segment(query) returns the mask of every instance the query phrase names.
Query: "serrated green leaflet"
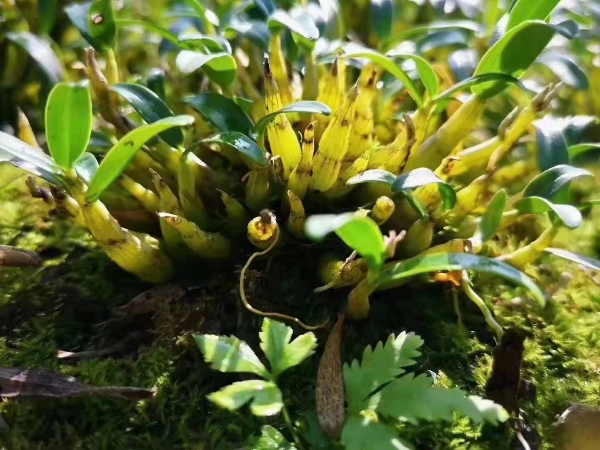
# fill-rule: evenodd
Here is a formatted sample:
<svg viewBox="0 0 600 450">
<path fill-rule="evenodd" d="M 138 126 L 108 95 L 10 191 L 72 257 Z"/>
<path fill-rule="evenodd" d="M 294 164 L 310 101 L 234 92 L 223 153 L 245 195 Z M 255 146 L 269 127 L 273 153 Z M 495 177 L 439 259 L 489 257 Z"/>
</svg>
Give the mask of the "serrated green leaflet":
<svg viewBox="0 0 600 450">
<path fill-rule="evenodd" d="M 357 415 L 353 415 L 348 418 L 344 426 L 341 438 L 341 442 L 346 450 L 414 450 L 413 446 L 398 437 L 395 429 L 381 422 L 372 420 L 371 418 Z"/>
<path fill-rule="evenodd" d="M 586 176 L 593 176 L 589 171 L 571 166 L 567 165 L 558 165 L 545 171 L 532 180 L 525 189 L 523 195 L 526 197 L 541 197 L 551 201 L 566 187 L 574 180 Z"/>
<path fill-rule="evenodd" d="M 358 217 L 352 213 L 337 215 L 317 215 L 309 217 L 306 222 L 305 230 L 308 237 L 315 240 L 323 239 L 329 233 L 334 232 L 352 249 L 360 255 L 368 262 L 370 269 L 375 270 L 379 270 L 384 262 L 386 253 L 386 249 L 382 234 L 378 227 L 373 220 L 367 217 Z"/>
<path fill-rule="evenodd" d="M 534 298 L 541 304 L 545 304 L 545 296 L 539 288 L 527 275 L 507 264 L 482 256 L 465 253 L 444 253 L 428 254 L 411 258 L 402 262 L 386 264 L 382 270 L 378 282 L 378 289 L 385 289 L 393 287 L 401 280 L 421 274 L 445 271 L 473 270 L 479 272 L 495 275 L 528 289 Z"/>
<path fill-rule="evenodd" d="M 578 228 L 581 224 L 583 219 L 579 210 L 572 205 L 555 204 L 545 198 L 533 196 L 520 199 L 514 206 L 522 214 L 539 214 L 549 212 L 554 213 L 563 223 L 566 227 L 573 229 Z"/>
<path fill-rule="evenodd" d="M 246 113 L 232 100 L 220 94 L 211 92 L 206 92 L 193 96 L 184 98 L 184 102 L 190 105 L 199 112 L 217 128 L 220 132 L 231 131 L 236 131 L 247 135 L 250 134 L 253 127 L 253 123 Z"/>
<path fill-rule="evenodd" d="M 276 380 L 278 376 L 286 370 L 299 364 L 314 353 L 317 344 L 315 336 L 312 332 L 304 334 L 291 341 L 293 332 L 291 328 L 280 322 L 264 318 L 261 330 L 259 334 L 261 342 L 260 346 L 269 361 L 271 372 Z"/>
<path fill-rule="evenodd" d="M 259 120 L 253 128 L 252 135 L 259 137 L 263 135 L 267 127 L 275 118 L 279 114 L 295 113 L 318 114 L 322 114 L 327 116 L 331 115 L 331 109 L 323 103 L 316 101 L 299 101 L 286 106 L 279 110 L 266 115 Z"/>
<path fill-rule="evenodd" d="M 488 422 L 494 424 L 506 421 L 510 415 L 500 406 L 491 401 L 475 396 L 468 396 L 464 391 L 455 388 L 451 389 L 433 386 L 433 379 L 425 375 L 414 376 L 413 374 L 408 374 L 391 382 L 367 402 L 366 408 L 403 422 L 409 422 L 415 424 L 420 420 L 427 420 L 432 421 L 439 420 L 452 421 L 456 412 L 460 413 L 477 423 Z"/>
<path fill-rule="evenodd" d="M 138 84 L 126 83 L 121 83 L 111 86 L 111 90 L 121 95 L 147 123 L 154 123 L 158 120 L 175 116 L 172 111 L 159 96 L 146 87 Z M 177 128 L 173 128 L 158 135 L 171 146 L 177 148 L 183 143 L 183 134 L 181 130 Z"/>
<path fill-rule="evenodd" d="M 482 242 L 485 242 L 492 238 L 496 233 L 501 222 L 507 203 L 508 196 L 505 190 L 501 189 L 492 197 L 486 210 L 482 216 L 479 226 L 479 231 Z"/>
<path fill-rule="evenodd" d="M 230 410 L 236 410 L 249 402 L 251 413 L 257 416 L 272 416 L 280 412 L 283 406 L 281 391 L 274 383 L 262 380 L 248 380 L 246 381 L 236 382 L 208 395 L 207 398 L 212 402 L 223 408 Z"/>
<path fill-rule="evenodd" d="M 45 74 L 52 85 L 58 83 L 64 79 L 64 70 L 62 64 L 48 43 L 43 39 L 33 34 L 26 32 L 7 32 L 4 36 L 11 41 L 23 48 L 36 62 Z"/>
<path fill-rule="evenodd" d="M 385 343 L 379 342 L 373 350 L 370 346 L 365 347 L 360 364 L 356 359 L 350 364 L 344 364 L 344 383 L 349 412 L 359 413 L 363 401 L 371 394 L 400 375 L 406 372 L 405 368 L 414 364 L 421 353 L 419 349 L 423 344 L 423 340 L 418 336 L 404 332 L 395 337 L 392 333 Z"/>
<path fill-rule="evenodd" d="M 235 149 L 259 165 L 264 166 L 268 163 L 267 159 L 263 151 L 256 142 L 245 135 L 236 131 L 226 131 L 201 140 L 204 143 L 218 143 L 227 145 Z"/>
<path fill-rule="evenodd" d="M 249 346 L 244 342 L 233 336 L 229 337 L 212 335 L 196 335 L 194 337 L 206 361 L 210 364 L 212 368 L 221 372 L 232 373 L 252 373 L 264 377 L 268 377 L 269 373 Z"/>
<path fill-rule="evenodd" d="M 86 196 L 86 201 L 90 202 L 98 199 L 104 191 L 122 173 L 137 151 L 151 139 L 158 134 L 171 128 L 178 126 L 186 126 L 192 124 L 194 120 L 193 116 L 183 115 L 163 119 L 151 124 L 145 124 L 133 130 L 126 135 L 116 144 L 109 151 L 101 163 L 97 172 L 90 184 L 88 192 Z"/>
<path fill-rule="evenodd" d="M 56 186 L 62 186 L 64 182 L 61 169 L 56 164 L 50 157 L 39 150 L 27 144 L 16 137 L 0 131 L 0 163 L 7 162 L 17 167 L 41 178 Z"/>
<path fill-rule="evenodd" d="M 91 95 L 89 84 L 86 80 L 80 83 L 59 83 L 52 90 L 47 101 L 45 113 L 45 124 L 48 146 L 53 159 L 63 169 L 71 169 L 74 162 L 82 156 L 88 145 L 91 133 L 93 116 Z"/>
</svg>

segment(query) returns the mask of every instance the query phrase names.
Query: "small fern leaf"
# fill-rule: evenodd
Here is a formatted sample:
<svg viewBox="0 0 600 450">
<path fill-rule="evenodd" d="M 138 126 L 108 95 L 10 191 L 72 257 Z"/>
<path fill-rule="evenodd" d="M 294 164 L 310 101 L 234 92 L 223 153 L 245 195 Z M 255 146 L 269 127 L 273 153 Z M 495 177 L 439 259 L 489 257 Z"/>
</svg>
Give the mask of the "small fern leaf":
<svg viewBox="0 0 600 450">
<path fill-rule="evenodd" d="M 344 365 L 344 379 L 346 395 L 350 412 L 358 412 L 363 401 L 372 393 L 405 372 L 404 368 L 414 364 L 416 359 L 421 353 L 418 349 L 422 346 L 423 340 L 415 334 L 403 332 L 397 336 L 391 334 L 386 343 L 379 342 L 373 351 L 369 345 L 364 351 L 361 363 L 355 360 L 349 365 Z"/>
<path fill-rule="evenodd" d="M 364 406 L 364 409 L 374 410 L 381 414 L 400 420 L 416 424 L 420 420 L 434 421 L 439 420 L 452 421 L 455 413 L 461 413 L 477 423 L 488 422 L 494 424 L 507 420 L 509 416 L 505 409 L 491 401 L 477 396 L 467 396 L 465 392 L 456 388 L 449 389 L 433 386 L 433 379 L 425 375 L 416 376 L 409 374 L 393 381 L 369 399 Z"/>
</svg>

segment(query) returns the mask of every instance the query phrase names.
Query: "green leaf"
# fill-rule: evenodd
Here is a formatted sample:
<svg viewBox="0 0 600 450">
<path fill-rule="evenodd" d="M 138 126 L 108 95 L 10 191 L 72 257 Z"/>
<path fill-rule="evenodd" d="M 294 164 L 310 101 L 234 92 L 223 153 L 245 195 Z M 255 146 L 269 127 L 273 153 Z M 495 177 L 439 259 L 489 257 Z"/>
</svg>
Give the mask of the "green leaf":
<svg viewBox="0 0 600 450">
<path fill-rule="evenodd" d="M 88 23 L 89 33 L 91 37 L 105 48 L 110 48 L 114 47 L 115 43 L 117 29 L 115 19 L 115 12 L 112 4 L 112 0 L 96 0 L 92 2 L 89 12 Z"/>
<path fill-rule="evenodd" d="M 199 112 L 221 132 L 231 131 L 235 131 L 248 135 L 253 127 L 253 123 L 246 113 L 232 100 L 220 94 L 212 92 L 205 92 L 194 96 L 185 97 L 184 102 L 190 105 Z"/>
<path fill-rule="evenodd" d="M 478 22 L 467 20 L 450 20 L 446 21 L 436 21 L 423 26 L 419 26 L 411 27 L 404 31 L 393 34 L 387 42 L 388 46 L 398 42 L 403 42 L 411 40 L 420 35 L 428 35 L 434 32 L 439 31 L 454 30 L 452 29 L 464 30 L 472 33 L 479 31 L 481 27 Z"/>
<path fill-rule="evenodd" d="M 431 96 L 436 96 L 439 91 L 439 83 L 437 74 L 429 62 L 423 58 L 417 55 L 410 54 L 395 50 L 393 50 L 386 53 L 387 57 L 395 59 L 398 58 L 412 60 L 415 64 L 421 80 Z"/>
<path fill-rule="evenodd" d="M 576 263 L 582 266 L 596 270 L 600 270 L 600 261 L 586 256 L 577 254 L 563 249 L 555 248 L 546 248 L 545 251 L 553 255 Z"/>
<path fill-rule="evenodd" d="M 154 123 L 161 119 L 170 117 L 174 117 L 174 113 L 158 95 L 146 87 L 141 85 L 128 83 L 119 83 L 110 87 L 111 90 L 122 96 L 147 123 Z M 179 147 L 183 142 L 184 137 L 182 131 L 176 127 L 158 135 L 167 143 L 174 148 Z"/>
<path fill-rule="evenodd" d="M 7 162 L 17 167 L 43 179 L 56 186 L 62 186 L 64 183 L 61 170 L 51 158 L 40 150 L 29 145 L 17 138 L 9 134 L 0 131 L 0 162 Z"/>
<path fill-rule="evenodd" d="M 391 34 L 394 18 L 394 6 L 392 0 L 371 0 L 370 5 L 371 31 L 373 31 L 380 40 L 387 40 Z"/>
<path fill-rule="evenodd" d="M 74 162 L 82 156 L 88 145 L 91 135 L 93 116 L 91 94 L 88 81 L 77 83 L 58 83 L 51 91 L 46 105 L 45 116 L 45 126 L 48 146 L 51 156 L 60 167 L 67 170 L 72 168 Z"/>
<path fill-rule="evenodd" d="M 91 153 L 86 152 L 74 163 L 73 167 L 76 172 L 81 180 L 88 184 L 89 184 L 91 180 L 97 171 L 99 166 L 98 162 L 95 156 Z"/>
<path fill-rule="evenodd" d="M 571 160 L 581 155 L 591 151 L 595 151 L 600 150 L 600 144 L 594 143 L 582 143 L 573 145 L 570 145 L 568 149 Z"/>
<path fill-rule="evenodd" d="M 518 79 L 506 74 L 498 73 L 488 73 L 486 74 L 478 75 L 470 77 L 454 85 L 431 100 L 429 103 L 433 104 L 452 98 L 455 94 L 468 88 L 482 84 L 496 81 L 500 82 L 513 84 L 527 92 L 527 88 Z"/>
<path fill-rule="evenodd" d="M 392 192 L 397 192 L 410 189 L 414 189 L 420 187 L 431 184 L 437 184 L 441 198 L 442 197 L 444 209 L 447 210 L 451 209 L 455 206 L 457 199 L 457 195 L 453 187 L 436 176 L 430 169 L 424 168 L 418 168 L 396 178 L 396 179 L 392 185 Z"/>
<path fill-rule="evenodd" d="M 379 270 L 383 264 L 386 256 L 386 248 L 383 237 L 376 223 L 371 219 L 367 217 L 359 217 L 352 213 L 336 215 L 315 215 L 308 218 L 305 227 L 305 231 L 308 237 L 315 240 L 322 240 L 328 233 L 335 232 L 343 240 L 346 245 L 355 251 L 366 260 L 371 270 Z"/>
<path fill-rule="evenodd" d="M 482 242 L 485 242 L 492 238 L 496 233 L 501 222 L 507 203 L 507 194 L 505 190 L 501 189 L 493 196 L 481 218 L 481 221 L 479 225 L 479 234 L 480 232 Z"/>
<path fill-rule="evenodd" d="M 514 206 L 521 214 L 540 214 L 548 212 L 552 212 L 569 228 L 574 229 L 581 226 L 583 219 L 579 210 L 571 205 L 555 204 L 545 198 L 533 196 L 521 198 Z"/>
<path fill-rule="evenodd" d="M 206 362 L 210 363 L 211 368 L 226 373 L 252 373 L 265 378 L 269 377 L 268 371 L 248 345 L 234 336 L 229 337 L 212 335 L 195 335 L 194 338 L 202 353 Z"/>
<path fill-rule="evenodd" d="M 551 70 L 557 77 L 561 81 L 566 85 L 579 90 L 585 90 L 589 89 L 589 81 L 587 75 L 571 57 L 557 52 L 549 52 L 547 51 L 539 57 L 537 62 L 543 64 Z"/>
<path fill-rule="evenodd" d="M 214 393 L 209 394 L 207 398 L 212 402 L 223 408 L 230 410 L 236 410 L 249 402 L 251 412 L 256 416 L 272 416 L 280 412 L 283 406 L 281 391 L 274 383 L 262 380 L 248 380 L 231 384 Z"/>
<path fill-rule="evenodd" d="M 307 14 L 297 15 L 296 17 L 292 17 L 288 12 L 278 9 L 271 13 L 268 20 L 268 27 L 273 30 L 281 30 L 282 28 L 286 28 L 308 40 L 315 41 L 319 38 L 319 31 L 311 17 Z"/>
<path fill-rule="evenodd" d="M 470 270 L 495 275 L 528 289 L 536 300 L 541 304 L 545 304 L 545 296 L 536 284 L 525 274 L 511 266 L 487 257 L 465 253 L 433 253 L 414 257 L 401 262 L 386 264 L 380 274 L 378 284 L 378 289 L 385 289 L 394 286 L 397 282 L 420 274 L 444 271 L 453 271 Z"/>
<path fill-rule="evenodd" d="M 182 48 L 186 48 L 185 43 L 180 43 L 179 38 L 168 30 L 146 20 L 120 19 L 116 19 L 116 25 L 124 27 L 139 27 L 155 33 L 173 44 Z"/>
<path fill-rule="evenodd" d="M 285 437 L 275 428 L 269 425 L 265 425 L 261 427 L 261 435 L 251 440 L 248 444 L 250 449 L 257 450 L 298 450 L 295 446 L 287 441 Z"/>
<path fill-rule="evenodd" d="M 536 139 L 538 150 L 538 165 L 542 171 L 546 170 L 561 164 L 569 164 L 570 158 L 566 142 L 561 129 L 552 118 L 546 118 L 532 122 L 536 132 Z"/>
<path fill-rule="evenodd" d="M 299 364 L 314 353 L 317 344 L 315 336 L 312 332 L 306 333 L 291 341 L 293 332 L 291 328 L 280 322 L 265 318 L 262 325 L 261 331 L 259 334 L 261 342 L 260 346 L 270 363 L 271 371 L 275 379 L 286 370 Z"/>
<path fill-rule="evenodd" d="M 280 114 L 295 113 L 320 114 L 327 116 L 331 115 L 331 109 L 323 103 L 316 101 L 299 101 L 288 105 L 277 111 L 266 115 L 259 120 L 254 127 L 252 134 L 258 137 L 263 135 L 269 123 L 274 120 L 276 116 Z"/>
<path fill-rule="evenodd" d="M 518 78 L 529 68 L 547 46 L 557 30 L 562 31 L 559 27 L 542 21 L 526 21 L 512 28 L 489 49 L 481 59 L 474 75 L 480 75 L 488 73 L 503 73 Z M 487 99 L 499 93 L 507 86 L 502 82 L 491 82 L 473 86 L 472 92 Z"/>
<path fill-rule="evenodd" d="M 423 107 L 423 99 L 415 85 L 408 75 L 390 58 L 373 50 L 359 46 L 352 46 L 348 45 L 346 48 L 347 52 L 343 56 L 347 58 L 365 58 L 378 65 L 402 82 L 411 96 L 413 98 L 419 109 Z"/>
<path fill-rule="evenodd" d="M 415 364 L 415 360 L 422 353 L 418 350 L 423 344 L 423 340 L 412 333 L 402 332 L 398 336 L 390 335 L 386 343 L 379 342 L 373 351 L 370 345 L 365 348 L 360 365 L 356 359 L 350 365 L 344 364 L 344 380 L 346 397 L 349 412 L 359 413 L 363 401 L 375 391 L 405 372 L 405 368 Z"/>
<path fill-rule="evenodd" d="M 57 12 L 57 2 L 54 0 L 39 0 L 39 9 L 40 27 L 40 31 L 44 34 L 49 35 L 51 32 L 56 22 Z"/>
<path fill-rule="evenodd" d="M 265 16 L 267 17 L 270 15 L 276 10 L 276 6 L 273 0 L 254 0 L 254 2 L 258 8 L 262 11 Z"/>
<path fill-rule="evenodd" d="M 182 50 L 176 58 L 176 64 L 179 70 L 184 74 L 190 74 L 201 68 L 211 80 L 220 85 L 230 85 L 236 79 L 237 71 L 237 66 L 235 60 L 232 55 L 226 52 L 222 52 L 207 54 L 194 51 Z"/>
<path fill-rule="evenodd" d="M 60 61 L 48 43 L 44 39 L 27 32 L 7 32 L 4 36 L 9 40 L 23 48 L 36 62 L 47 77 L 51 85 L 57 84 L 64 79 L 64 70 Z"/>
<path fill-rule="evenodd" d="M 238 34 L 247 39 L 259 47 L 261 50 L 268 51 L 270 39 L 271 37 L 270 32 L 265 22 L 254 20 L 245 20 L 235 16 L 228 24 L 225 30 L 225 35 L 229 38 L 235 38 Z"/>
<path fill-rule="evenodd" d="M 92 4 L 91 0 L 90 2 L 80 3 L 72 3 L 65 7 L 64 10 L 71 22 L 80 33 L 85 40 L 97 50 L 102 50 L 102 43 L 91 35 L 88 18 Z"/>
<path fill-rule="evenodd" d="M 408 374 L 391 382 L 369 400 L 367 408 L 400 421 L 406 421 L 415 424 L 420 420 L 435 421 L 453 421 L 454 412 L 461 413 L 476 423 L 488 422 L 494 424 L 506 421 L 510 417 L 505 409 L 491 401 L 477 396 L 467 396 L 465 392 L 455 388 L 451 389 L 433 386 L 433 379 L 425 375 L 416 376 Z"/>
<path fill-rule="evenodd" d="M 203 143 L 217 143 L 230 146 L 259 165 L 264 166 L 268 164 L 268 161 L 263 151 L 256 142 L 245 135 L 236 131 L 226 131 L 209 137 L 202 140 Z"/>
<path fill-rule="evenodd" d="M 364 417 L 353 415 L 348 418 L 344 425 L 341 438 L 341 442 L 346 450 L 414 450 L 413 446 L 398 437 L 395 429 L 381 422 L 374 421 L 368 417 Z"/>
<path fill-rule="evenodd" d="M 111 148 L 101 163 L 97 172 L 90 184 L 88 192 L 86 196 L 86 201 L 90 202 L 98 199 L 104 191 L 114 180 L 118 178 L 139 149 L 158 134 L 171 128 L 178 126 L 186 126 L 192 124 L 194 120 L 193 116 L 185 115 L 166 118 L 150 124 L 146 124 L 132 130 Z"/>
<path fill-rule="evenodd" d="M 388 184 L 391 186 L 396 180 L 397 176 L 387 171 L 379 169 L 372 169 L 364 172 L 348 180 L 346 184 L 349 185 L 354 185 L 364 183 L 375 182 L 379 182 Z"/>
<path fill-rule="evenodd" d="M 546 20 L 561 0 L 518 0 L 512 7 L 508 19 L 506 29 L 509 30 L 528 20 Z"/>
<path fill-rule="evenodd" d="M 224 51 L 230 54 L 232 53 L 231 47 L 228 41 L 221 37 L 213 37 L 197 33 L 193 33 L 191 34 L 186 34 L 179 36 L 178 41 L 179 44 L 190 50 L 196 50 L 209 53 L 223 52 Z"/>
<path fill-rule="evenodd" d="M 543 172 L 531 181 L 524 190 L 523 197 L 541 197 L 552 201 L 561 191 L 561 190 L 569 185 L 571 181 L 584 176 L 593 176 L 589 171 L 571 166 L 567 165 L 560 165 L 551 168 Z"/>
</svg>

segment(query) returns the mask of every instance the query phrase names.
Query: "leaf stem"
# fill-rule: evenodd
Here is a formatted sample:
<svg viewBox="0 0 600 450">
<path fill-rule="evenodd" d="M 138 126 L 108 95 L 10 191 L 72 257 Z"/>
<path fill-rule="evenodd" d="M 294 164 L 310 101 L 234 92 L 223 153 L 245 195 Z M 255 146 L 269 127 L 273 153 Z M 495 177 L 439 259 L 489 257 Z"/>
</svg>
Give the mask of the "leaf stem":
<svg viewBox="0 0 600 450">
<path fill-rule="evenodd" d="M 501 339 L 503 334 L 503 329 L 493 317 L 491 312 L 485 303 L 481 298 L 472 288 L 470 284 L 470 280 L 468 275 L 466 271 L 463 274 L 462 283 L 462 287 L 465 293 L 479 308 L 483 314 L 484 318 L 489 327 L 495 332 L 499 343 Z"/>
<path fill-rule="evenodd" d="M 293 425 L 293 423 L 290 416 L 285 404 L 283 404 L 282 411 L 284 419 L 292 435 L 293 439 L 296 444 L 298 448 L 298 450 L 304 450 L 304 448 L 300 439 Z"/>
</svg>

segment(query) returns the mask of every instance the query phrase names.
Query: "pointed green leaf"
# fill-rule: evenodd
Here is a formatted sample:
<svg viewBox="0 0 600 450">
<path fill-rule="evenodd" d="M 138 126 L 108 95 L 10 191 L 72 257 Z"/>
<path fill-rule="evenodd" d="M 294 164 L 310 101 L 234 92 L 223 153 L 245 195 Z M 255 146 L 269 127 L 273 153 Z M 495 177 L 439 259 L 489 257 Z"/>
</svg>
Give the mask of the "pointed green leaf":
<svg viewBox="0 0 600 450">
<path fill-rule="evenodd" d="M 86 152 L 74 163 L 73 167 L 76 172 L 81 180 L 88 184 L 89 184 L 91 180 L 97 171 L 99 166 L 98 162 L 95 156 L 91 153 Z"/>
<path fill-rule="evenodd" d="M 583 220 L 582 216 L 579 210 L 571 205 L 555 204 L 545 198 L 532 196 L 520 199 L 514 206 L 521 214 L 540 214 L 548 212 L 552 212 L 569 228 L 574 229 L 580 227 Z"/>
<path fill-rule="evenodd" d="M 60 61 L 48 43 L 44 39 L 27 32 L 7 32 L 4 36 L 11 41 L 23 48 L 36 62 L 45 74 L 51 85 L 57 84 L 64 79 L 64 70 Z"/>
<path fill-rule="evenodd" d="M 207 143 L 215 143 L 224 144 L 230 146 L 259 165 L 264 166 L 269 163 L 263 151 L 256 142 L 244 134 L 234 131 L 226 131 L 228 132 L 223 132 L 204 139 L 200 142 Z"/>
<path fill-rule="evenodd" d="M 128 83 L 118 83 L 109 88 L 123 97 L 143 119 L 146 123 L 154 123 L 161 119 L 175 116 L 172 111 L 159 96 L 146 87 L 141 85 Z M 173 128 L 158 135 L 171 146 L 177 148 L 182 144 L 184 139 L 182 131 L 177 128 Z"/>
<path fill-rule="evenodd" d="M 594 143 L 581 143 L 579 144 L 570 145 L 568 149 L 571 160 L 581 155 L 591 151 L 595 151 L 600 150 L 600 144 Z"/>
<path fill-rule="evenodd" d="M 451 389 L 433 386 L 433 379 L 425 375 L 421 375 L 416 377 L 411 373 L 393 381 L 372 397 L 368 403 L 367 408 L 400 421 L 406 421 L 416 424 L 419 420 L 436 421 L 452 421 L 455 412 L 461 413 L 476 423 L 488 422 L 494 424 L 506 421 L 510 417 L 505 409 L 491 401 L 475 396 L 467 396 L 465 392 L 455 388 Z"/>
<path fill-rule="evenodd" d="M 249 441 L 248 446 L 254 450 L 297 450 L 297 447 L 287 441 L 283 434 L 273 427 L 269 425 L 265 425 L 261 427 L 261 435 Z"/>
<path fill-rule="evenodd" d="M 576 263 L 582 266 L 596 270 L 600 270 L 600 261 L 589 257 L 571 252 L 563 249 L 555 248 L 546 248 L 545 251 L 553 255 Z"/>
<path fill-rule="evenodd" d="M 439 91 L 439 83 L 437 74 L 430 63 L 420 56 L 406 53 L 401 51 L 393 50 L 386 53 L 387 57 L 395 59 L 399 58 L 412 60 L 415 63 L 419 76 L 425 87 L 429 92 L 430 96 L 436 96 Z"/>
<path fill-rule="evenodd" d="M 252 413 L 257 416 L 272 416 L 280 412 L 283 406 L 281 391 L 274 383 L 262 380 L 248 380 L 231 384 L 214 393 L 209 394 L 207 398 L 212 402 L 223 408 L 230 410 L 237 410 L 250 401 L 250 409 Z"/>
<path fill-rule="evenodd" d="M 80 33 L 85 40 L 97 50 L 102 49 L 102 43 L 98 40 L 93 38 L 90 31 L 88 18 L 92 4 L 92 0 L 88 2 L 80 3 L 73 3 L 66 6 L 64 10 L 71 22 Z"/>
<path fill-rule="evenodd" d="M 387 171 L 379 169 L 372 169 L 364 172 L 354 177 L 347 181 L 346 185 L 353 185 L 372 182 L 379 182 L 388 184 L 391 186 L 396 180 L 397 176 Z"/>
<path fill-rule="evenodd" d="M 185 34 L 178 37 L 178 44 L 186 49 L 193 50 L 205 51 L 209 53 L 226 52 L 230 54 L 232 53 L 231 46 L 227 40 L 222 37 L 213 37 L 197 33 L 190 34 Z"/>
<path fill-rule="evenodd" d="M 507 203 L 507 194 L 505 190 L 501 188 L 491 199 L 483 215 L 482 215 L 478 230 L 480 234 L 482 242 L 485 242 L 492 238 L 496 233 L 501 222 Z"/>
<path fill-rule="evenodd" d="M 571 166 L 567 165 L 559 165 L 546 170 L 535 178 L 528 184 L 523 193 L 524 197 L 541 197 L 551 201 L 572 181 L 578 178 L 586 176 L 593 176 L 589 171 Z"/>
<path fill-rule="evenodd" d="M 88 81 L 77 83 L 59 83 L 52 90 L 48 98 L 45 113 L 45 124 L 48 146 L 52 157 L 59 166 L 64 169 L 71 169 L 74 162 L 82 156 L 88 145 L 90 139 L 93 118 L 91 94 Z"/>
<path fill-rule="evenodd" d="M 510 30 L 495 43 L 484 55 L 481 59 L 474 75 L 480 75 L 488 73 L 503 73 L 518 78 L 529 68 L 546 47 L 557 31 L 567 33 L 563 28 L 540 21 L 527 21 L 521 23 Z M 507 85 L 502 82 L 492 82 L 473 86 L 472 93 L 487 98 L 494 96 L 503 90 Z"/>
<path fill-rule="evenodd" d="M 96 41 L 106 48 L 110 48 L 114 47 L 117 29 L 115 19 L 115 12 L 113 7 L 112 0 L 96 0 L 92 2 L 89 12 L 88 19 L 88 27 L 90 36 Z"/>
<path fill-rule="evenodd" d="M 419 349 L 423 344 L 423 340 L 412 333 L 403 332 L 396 336 L 392 334 L 385 343 L 379 342 L 373 351 L 370 345 L 365 348 L 360 364 L 356 359 L 350 365 L 344 364 L 344 383 L 349 412 L 359 413 L 364 400 L 375 391 L 405 372 L 405 368 L 414 364 L 421 353 Z"/>
<path fill-rule="evenodd" d="M 392 28 L 394 20 L 394 6 L 392 0 L 372 0 L 370 3 L 371 32 L 372 30 L 380 40 L 384 40 L 388 39 L 392 32 Z"/>
<path fill-rule="evenodd" d="M 220 85 L 230 85 L 236 79 L 237 71 L 237 66 L 235 60 L 232 55 L 226 52 L 221 52 L 209 54 L 200 53 L 195 51 L 183 50 L 179 54 L 176 59 L 176 64 L 179 70 L 184 74 L 190 74 L 201 68 L 211 80 Z"/>
<path fill-rule="evenodd" d="M 534 122 L 533 125 L 536 131 L 536 139 L 538 150 L 538 165 L 542 171 L 546 170 L 561 164 L 569 164 L 570 158 L 566 142 L 563 133 L 554 120 L 545 118 Z"/>
<path fill-rule="evenodd" d="M 328 117 L 331 113 L 331 109 L 326 105 L 317 101 L 299 101 L 288 105 L 277 111 L 266 115 L 259 120 L 254 127 L 252 134 L 259 137 L 263 135 L 267 127 L 275 118 L 279 114 L 295 113 L 322 114 Z"/>
<path fill-rule="evenodd" d="M 253 373 L 264 378 L 269 376 L 269 373 L 253 351 L 245 342 L 240 340 L 234 336 L 229 337 L 212 335 L 195 335 L 194 338 L 202 353 L 206 362 L 210 363 L 211 368 L 226 373 Z"/>
<path fill-rule="evenodd" d="M 232 100 L 220 94 L 212 92 L 205 92 L 193 96 L 185 97 L 184 102 L 190 105 L 199 112 L 221 132 L 232 131 L 236 131 L 248 135 L 251 131 L 253 127 L 253 123 L 247 114 Z"/>
<path fill-rule="evenodd" d="M 313 240 L 321 240 L 329 233 L 334 232 L 352 249 L 354 250 L 366 260 L 372 270 L 379 270 L 384 262 L 386 255 L 386 247 L 380 230 L 376 223 L 371 219 L 367 217 L 359 217 L 352 213 L 336 215 L 315 215 L 308 218 L 306 222 L 305 229 L 306 235 Z"/>
<path fill-rule="evenodd" d="M 166 118 L 150 124 L 146 124 L 134 129 L 126 135 L 116 144 L 109 151 L 101 163 L 97 172 L 90 184 L 86 199 L 89 202 L 97 200 L 108 186 L 122 173 L 137 151 L 151 139 L 160 133 L 174 127 L 191 125 L 195 119 L 191 116 L 187 115 L 182 115 L 178 116 Z"/>
<path fill-rule="evenodd" d="M 423 99 L 415 85 L 408 75 L 390 58 L 373 50 L 359 46 L 346 46 L 347 51 L 344 55 L 344 57 L 351 58 L 365 58 L 378 65 L 387 71 L 403 83 L 411 97 L 413 98 L 419 109 L 423 107 Z"/>
<path fill-rule="evenodd" d="M 297 15 L 296 17 L 292 17 L 288 12 L 278 9 L 271 13 L 268 20 L 269 29 L 278 30 L 285 28 L 311 41 L 316 41 L 319 37 L 319 31 L 311 17 L 307 14 Z"/>
<path fill-rule="evenodd" d="M 465 253 L 433 253 L 414 257 L 401 262 L 386 264 L 381 272 L 378 282 L 378 289 L 384 289 L 392 287 L 399 281 L 421 274 L 443 271 L 451 271 L 470 270 L 495 275 L 528 289 L 534 298 L 541 304 L 545 304 L 545 296 L 539 288 L 527 275 L 507 264 L 482 256 Z"/>
<path fill-rule="evenodd" d="M 163 38 L 168 41 L 177 46 L 181 46 L 182 48 L 186 48 L 185 44 L 180 45 L 179 38 L 168 30 L 146 20 L 122 19 L 117 19 L 116 24 L 120 27 L 137 27 L 142 28 L 155 33 Z"/>
<path fill-rule="evenodd" d="M 374 421 L 368 417 L 354 415 L 349 417 L 344 425 L 341 438 L 341 442 L 346 450 L 415 450 L 412 445 L 399 438 L 395 429 L 381 422 Z"/>
<path fill-rule="evenodd" d="M 522 23 L 529 20 L 546 20 L 561 0 L 518 0 L 512 7 L 508 19 L 506 29 L 509 30 Z"/>
<path fill-rule="evenodd" d="M 64 182 L 61 170 L 51 158 L 40 150 L 29 145 L 17 138 L 9 134 L 0 131 L 0 163 L 7 162 L 17 167 L 43 179 L 56 186 L 62 186 Z"/>
<path fill-rule="evenodd" d="M 315 336 L 312 332 L 306 333 L 291 341 L 293 332 L 291 328 L 280 322 L 265 318 L 262 325 L 261 331 L 259 334 L 261 342 L 260 346 L 269 361 L 272 373 L 276 379 L 281 373 L 290 368 L 298 365 L 307 358 L 313 354 L 317 344 Z"/>
<path fill-rule="evenodd" d="M 424 168 L 419 168 L 397 177 L 397 178 L 392 185 L 392 192 L 400 192 L 400 191 L 413 189 L 431 184 L 437 184 L 441 198 L 442 197 L 444 209 L 448 210 L 453 208 L 455 206 L 457 199 L 457 195 L 453 187 L 436 176 L 430 169 Z"/>
<path fill-rule="evenodd" d="M 457 93 L 466 89 L 480 84 L 494 82 L 494 81 L 516 85 L 524 91 L 527 91 L 526 86 L 521 83 L 518 79 L 513 77 L 513 76 L 501 73 L 485 73 L 487 74 L 476 75 L 468 78 L 454 85 L 431 100 L 429 103 L 434 104 L 452 98 Z"/>
</svg>

